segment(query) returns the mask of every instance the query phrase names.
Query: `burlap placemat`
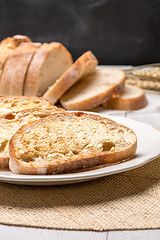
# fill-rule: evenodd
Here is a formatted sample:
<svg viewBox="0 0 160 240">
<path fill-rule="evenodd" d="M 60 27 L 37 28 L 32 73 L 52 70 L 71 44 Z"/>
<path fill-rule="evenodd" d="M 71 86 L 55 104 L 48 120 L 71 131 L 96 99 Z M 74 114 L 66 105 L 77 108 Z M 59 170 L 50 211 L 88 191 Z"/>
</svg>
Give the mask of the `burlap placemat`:
<svg viewBox="0 0 160 240">
<path fill-rule="evenodd" d="M 96 230 L 135 229 L 160 228 L 160 158 L 159 158 L 137 169 L 87 182 L 72 185 L 54 186 L 28 186 L 14 185 L 3 183 L 0 184 L 0 223 L 25 226 L 64 229 Z"/>
</svg>

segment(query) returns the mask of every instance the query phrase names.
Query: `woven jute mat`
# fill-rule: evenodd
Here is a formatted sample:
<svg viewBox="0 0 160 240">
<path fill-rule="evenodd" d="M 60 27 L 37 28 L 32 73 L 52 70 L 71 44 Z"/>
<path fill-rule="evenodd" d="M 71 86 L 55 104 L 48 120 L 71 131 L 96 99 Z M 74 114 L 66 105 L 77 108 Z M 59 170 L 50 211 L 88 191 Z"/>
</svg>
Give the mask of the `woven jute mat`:
<svg viewBox="0 0 160 240">
<path fill-rule="evenodd" d="M 122 173 L 102 178 L 88 182 L 70 185 L 56 186 L 29 186 L 15 185 L 4 183 L 0 183 L 0 223 L 4 224 L 47 228 L 60 229 L 94 230 L 100 231 L 105 230 L 132 229 L 141 229 L 160 228 L 160 158 L 159 158 L 139 168 Z"/>
</svg>

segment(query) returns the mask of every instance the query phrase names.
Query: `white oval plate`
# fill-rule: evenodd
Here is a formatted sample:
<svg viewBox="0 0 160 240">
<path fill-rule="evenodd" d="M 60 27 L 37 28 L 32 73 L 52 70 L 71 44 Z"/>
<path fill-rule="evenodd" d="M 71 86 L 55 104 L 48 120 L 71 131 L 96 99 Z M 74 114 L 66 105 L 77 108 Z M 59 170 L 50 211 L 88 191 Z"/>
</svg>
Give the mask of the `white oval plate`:
<svg viewBox="0 0 160 240">
<path fill-rule="evenodd" d="M 70 184 L 87 181 L 109 175 L 114 174 L 132 169 L 140 166 L 154 159 L 160 155 L 160 132 L 156 130 L 151 126 L 147 124 L 143 123 L 127 118 L 115 116 L 107 116 L 103 114 L 97 114 L 109 118 L 134 130 L 137 136 L 138 142 L 138 146 L 136 155 L 130 160 L 110 165 L 92 169 L 92 170 L 85 171 L 66 174 L 52 175 L 26 175 L 14 174 L 7 170 L 0 170 L 0 181 L 5 182 L 16 184 L 31 185 L 55 185 Z"/>
</svg>

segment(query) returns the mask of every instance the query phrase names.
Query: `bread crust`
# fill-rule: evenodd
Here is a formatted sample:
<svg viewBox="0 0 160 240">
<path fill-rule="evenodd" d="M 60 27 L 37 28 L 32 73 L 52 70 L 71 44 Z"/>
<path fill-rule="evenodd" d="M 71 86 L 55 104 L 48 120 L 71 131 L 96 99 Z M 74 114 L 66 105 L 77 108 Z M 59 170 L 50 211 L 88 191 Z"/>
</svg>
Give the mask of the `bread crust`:
<svg viewBox="0 0 160 240">
<path fill-rule="evenodd" d="M 28 36 L 22 35 L 17 35 L 19 34 L 15 35 L 11 38 L 14 40 L 16 46 L 17 46 L 23 42 L 31 42 L 31 40 Z"/>
<path fill-rule="evenodd" d="M 44 85 L 40 82 L 40 79 L 43 74 L 43 70 L 45 63 L 50 56 L 50 54 L 52 51 L 56 51 L 58 55 L 60 51 L 64 53 L 64 59 L 61 61 L 64 62 L 65 60 L 65 64 L 61 65 L 61 73 L 60 75 L 71 65 L 73 61 L 71 55 L 65 47 L 61 44 L 56 42 L 53 42 L 49 44 L 45 43 L 38 49 L 32 60 L 27 72 L 24 87 L 24 95 L 27 96 L 42 96 L 43 94 L 47 89 L 45 89 L 41 90 L 40 88 L 43 87 L 40 85 Z M 57 71 L 54 67 L 54 65 L 51 67 L 56 71 Z M 53 83 L 54 82 L 58 79 L 56 78 L 57 79 L 53 79 Z M 54 61 L 58 60 L 55 57 Z M 47 88 L 50 86 L 48 84 Z"/>
<path fill-rule="evenodd" d="M 145 94 L 143 90 L 135 86 L 134 86 L 127 84 L 126 84 L 124 88 L 124 92 L 121 92 L 123 93 L 118 96 L 120 97 L 112 98 L 104 103 L 103 106 L 109 109 L 118 110 L 123 110 L 132 111 L 137 110 L 143 108 L 147 105 L 148 102 Z M 135 96 L 125 96 L 125 92 L 127 88 L 128 86 L 130 90 L 131 89 L 134 88 L 134 92 L 137 88 L 137 92 L 139 92 L 139 94 Z"/>
<path fill-rule="evenodd" d="M 54 103 L 56 103 L 61 96 L 73 85 L 81 78 L 86 76 L 94 72 L 97 65 L 98 65 L 98 61 L 91 51 L 88 51 L 85 53 L 75 61 L 69 69 L 58 79 L 57 80 L 47 91 L 44 95 L 43 97 L 53 102 Z"/>
<path fill-rule="evenodd" d="M 34 56 L 30 65 L 27 72 L 24 84 L 24 95 L 27 96 L 36 96 L 38 91 L 38 80 L 40 72 L 41 69 L 46 58 L 48 54 L 48 50 L 46 46 L 46 48 L 44 48 L 44 43 L 38 50 Z"/>
<path fill-rule="evenodd" d="M 15 95 L 19 96 L 23 95 L 23 86 L 25 78 L 26 73 L 29 65 L 37 49 L 37 47 L 31 42 L 24 42 L 19 45 L 12 53 L 8 58 L 5 64 L 2 75 L 0 85 L 0 94 L 5 96 L 10 95 Z"/>
<path fill-rule="evenodd" d="M 5 169 L 9 168 L 9 158 L 8 154 L 1 154 L 0 157 L 0 169 Z"/>
<path fill-rule="evenodd" d="M 5 63 L 7 59 L 17 46 L 23 42 L 28 42 L 32 41 L 26 36 L 20 35 L 16 35 L 12 37 L 8 37 L 2 41 L 1 40 L 0 47 L 0 79 L 1 77 Z"/>
<path fill-rule="evenodd" d="M 56 106 L 51 106 L 53 107 L 43 108 L 45 109 L 37 108 L 29 109 L 18 111 L 15 112 L 15 111 L 5 114 L 1 116 L 0 117 L 0 125 L 2 120 L 4 126 L 5 122 L 9 121 L 9 125 L 13 118 L 15 129 L 16 127 L 16 121 L 14 120 L 16 117 L 19 125 L 21 123 L 18 121 L 24 120 L 28 115 L 29 117 L 28 123 L 29 122 L 34 121 L 36 121 L 31 119 L 31 116 L 36 117 L 36 116 L 42 118 L 46 117 L 56 112 L 64 112 L 65 110 L 61 108 L 57 108 Z M 8 168 L 9 166 L 9 152 L 3 152 L 3 150 L 0 154 L 0 168 Z M 24 123 L 20 125 L 22 126 Z M 15 131 L 16 132 L 17 128 Z"/>
<path fill-rule="evenodd" d="M 24 162 L 18 159 L 16 154 L 16 150 L 15 143 L 16 139 L 19 134 L 24 134 L 26 129 L 31 129 L 37 124 L 43 124 L 47 121 L 54 121 L 57 117 L 60 119 L 64 119 L 65 116 L 73 118 L 83 117 L 84 118 L 91 118 L 97 121 L 100 121 L 105 123 L 112 124 L 120 128 L 125 126 L 116 123 L 109 119 L 103 117 L 103 118 L 97 115 L 83 113 L 81 112 L 73 113 L 65 112 L 60 114 L 56 113 L 51 115 L 44 119 L 39 120 L 23 126 L 14 134 L 10 141 L 9 146 L 10 161 L 9 164 L 10 169 L 13 173 L 26 174 L 55 174 L 64 173 L 79 169 L 91 167 L 107 163 L 111 164 L 125 159 L 131 158 L 135 154 L 137 146 L 137 139 L 135 133 L 129 128 L 125 127 L 126 131 L 130 131 L 135 137 L 134 142 L 131 144 L 115 152 L 103 151 L 105 152 L 94 152 L 89 155 L 79 155 L 74 158 L 71 158 L 66 161 L 51 163 L 50 164 L 46 163 L 41 164 L 38 166 L 34 166 L 34 162 L 29 162 L 29 164 L 24 164 Z"/>
<path fill-rule="evenodd" d="M 74 110 L 79 111 L 88 110 L 100 105 L 109 100 L 113 95 L 116 96 L 121 92 L 124 87 L 125 81 L 125 75 L 123 71 L 122 70 L 108 69 L 106 71 L 110 72 L 112 74 L 113 71 L 118 71 L 121 75 L 118 82 L 114 83 L 111 85 L 106 89 L 105 86 L 102 86 L 102 90 L 101 93 L 97 93 L 96 91 L 96 87 L 98 86 L 95 85 L 93 90 L 94 92 L 94 94 L 93 95 L 83 99 L 83 97 L 79 100 L 75 101 L 69 100 L 69 95 L 73 95 L 70 93 L 74 93 L 74 88 L 75 90 L 76 85 L 72 87 L 69 91 L 60 98 L 60 101 L 63 107 L 67 110 Z M 86 91 L 85 83 L 83 87 L 78 93 L 80 96 L 81 92 L 83 95 L 83 91 Z M 96 84 L 99 84 L 98 82 L 99 82 L 97 78 L 97 82 Z M 91 79 L 92 75 L 89 76 Z M 94 77 L 94 73 L 93 72 L 93 77 Z M 87 79 L 85 79 L 86 81 L 87 83 Z M 99 70 L 97 71 L 102 71 L 100 70 Z"/>
</svg>

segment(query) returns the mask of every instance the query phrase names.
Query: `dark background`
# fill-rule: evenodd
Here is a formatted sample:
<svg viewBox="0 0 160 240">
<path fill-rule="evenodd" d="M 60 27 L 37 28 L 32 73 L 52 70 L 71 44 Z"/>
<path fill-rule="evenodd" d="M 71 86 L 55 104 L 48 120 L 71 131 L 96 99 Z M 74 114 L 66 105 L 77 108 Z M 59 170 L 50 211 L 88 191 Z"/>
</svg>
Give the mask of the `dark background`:
<svg viewBox="0 0 160 240">
<path fill-rule="evenodd" d="M 100 64 L 118 65 L 127 64 L 137 65 L 147 63 L 160 62 L 160 0 L 74 0 L 0 0 L 0 36 L 1 40 L 6 37 L 16 34 L 24 34 L 29 36 L 34 41 L 39 41 L 46 42 L 57 41 L 62 43 L 66 46 L 73 56 L 74 59 L 78 58 L 82 53 L 88 50 L 92 50 L 97 57 Z"/>
</svg>

